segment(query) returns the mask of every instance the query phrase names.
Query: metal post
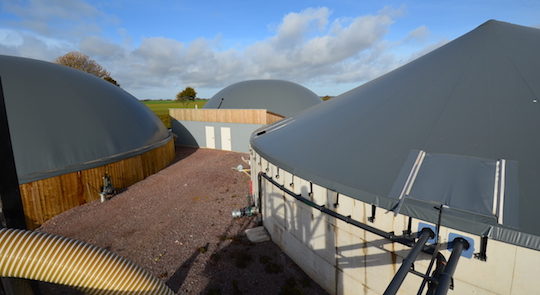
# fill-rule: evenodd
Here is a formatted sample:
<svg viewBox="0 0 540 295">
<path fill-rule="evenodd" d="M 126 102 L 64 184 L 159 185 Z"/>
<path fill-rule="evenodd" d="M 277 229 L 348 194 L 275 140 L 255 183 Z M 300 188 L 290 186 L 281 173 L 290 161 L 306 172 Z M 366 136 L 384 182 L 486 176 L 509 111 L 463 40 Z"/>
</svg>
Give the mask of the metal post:
<svg viewBox="0 0 540 295">
<path fill-rule="evenodd" d="M 403 261 L 398 271 L 388 286 L 383 295 L 392 295 L 396 294 L 405 278 L 410 270 L 412 265 L 421 251 L 427 241 L 435 236 L 432 230 L 428 228 L 423 228 L 418 239 L 418 240 L 407 256 Z"/>
<path fill-rule="evenodd" d="M 453 249 L 447 264 L 442 272 L 439 276 L 438 281 L 438 286 L 435 292 L 435 295 L 446 295 L 450 287 L 453 275 L 455 271 L 460 257 L 463 250 L 467 250 L 470 246 L 468 242 L 464 239 L 459 237 L 453 240 Z"/>
<path fill-rule="evenodd" d="M 260 172 L 257 177 L 258 177 L 258 204 L 256 204 L 258 208 L 259 212 L 259 214 L 262 214 L 262 175 Z"/>
<path fill-rule="evenodd" d="M 5 222 L 3 226 L 13 228 L 26 229 L 26 226 L 22 202 L 19 189 L 19 184 L 15 164 L 12 147 L 6 108 L 3 92 L 2 83 L 0 77 L 0 163 L 2 171 L 2 176 L 0 179 L 0 187 L 1 209 Z"/>
<path fill-rule="evenodd" d="M 22 202 L 19 189 L 19 185 L 13 152 L 5 102 L 1 78 L 0 76 L 0 166 L 2 170 L 2 177 L 0 177 L 0 197 L 1 201 L 0 206 L 1 227 L 5 227 L 22 229 L 26 229 L 26 225 Z M 2 285 L 0 292 L 4 291 L 6 295 L 16 294 L 38 294 L 35 284 L 32 284 L 25 280 L 12 278 L 0 278 L 0 285 Z"/>
</svg>

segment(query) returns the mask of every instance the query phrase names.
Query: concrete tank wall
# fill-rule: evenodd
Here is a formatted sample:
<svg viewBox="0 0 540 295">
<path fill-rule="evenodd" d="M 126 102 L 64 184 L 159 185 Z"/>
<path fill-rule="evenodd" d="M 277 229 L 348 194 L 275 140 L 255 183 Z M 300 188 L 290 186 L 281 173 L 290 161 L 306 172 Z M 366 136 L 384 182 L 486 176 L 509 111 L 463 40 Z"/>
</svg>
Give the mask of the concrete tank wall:
<svg viewBox="0 0 540 295">
<path fill-rule="evenodd" d="M 264 179 L 261 188 L 263 199 L 263 223 L 274 241 L 289 256 L 312 278 L 331 294 L 382 294 L 400 266 L 403 259 L 411 248 L 390 241 L 334 218 L 295 200 Z M 487 247 L 487 260 L 483 261 L 473 258 L 461 257 L 454 278 L 455 289 L 448 294 L 535 294 L 540 288 L 540 281 L 536 278 L 540 270 L 540 252 L 489 239 Z M 334 206 L 337 194 L 330 190 L 293 175 L 271 164 L 251 150 L 252 181 L 255 197 L 258 192 L 257 174 L 262 171 L 287 188 L 320 205 L 324 204 L 329 208 L 341 214 L 388 232 L 393 231 L 398 234 L 406 230 L 409 217 L 402 215 L 395 216 L 382 208 L 377 209 L 374 222 L 369 222 L 368 218 L 371 214 L 371 205 L 340 194 L 338 207 Z M 442 227 L 440 233 L 441 242 L 446 242 L 452 234 L 466 237 L 474 243 L 474 247 L 469 254 L 479 252 L 480 237 L 453 229 Z M 399 294 L 417 294 L 422 280 L 410 272 L 400 289 Z M 426 272 L 431 256 L 422 252 L 415 264 L 415 269 L 422 273 Z M 412 223 L 412 231 L 436 225 L 413 218 Z M 443 255 L 448 259 L 450 250 L 442 250 Z"/>
<path fill-rule="evenodd" d="M 249 138 L 253 132 L 264 125 L 260 124 L 227 123 L 223 122 L 209 122 L 197 121 L 177 120 L 171 117 L 172 131 L 177 137 L 176 144 L 203 148 L 207 147 L 206 140 L 206 126 L 214 127 L 215 143 L 215 149 L 223 149 L 221 142 L 221 127 L 230 128 L 231 146 L 232 151 L 248 153 L 249 151 Z"/>
</svg>

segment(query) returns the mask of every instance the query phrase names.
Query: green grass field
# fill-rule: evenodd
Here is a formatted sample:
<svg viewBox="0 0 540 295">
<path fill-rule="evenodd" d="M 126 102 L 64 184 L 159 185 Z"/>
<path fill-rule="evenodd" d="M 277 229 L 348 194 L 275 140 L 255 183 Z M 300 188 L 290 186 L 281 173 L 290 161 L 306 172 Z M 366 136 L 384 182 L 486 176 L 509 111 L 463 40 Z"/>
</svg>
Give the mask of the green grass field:
<svg viewBox="0 0 540 295">
<path fill-rule="evenodd" d="M 198 108 L 202 108 L 208 100 L 200 100 L 180 102 L 176 101 L 171 101 L 150 100 L 146 101 L 140 101 L 143 103 L 153 111 L 160 119 L 164 123 L 167 128 L 171 128 L 169 113 L 168 108 L 193 108 L 197 105 Z"/>
</svg>

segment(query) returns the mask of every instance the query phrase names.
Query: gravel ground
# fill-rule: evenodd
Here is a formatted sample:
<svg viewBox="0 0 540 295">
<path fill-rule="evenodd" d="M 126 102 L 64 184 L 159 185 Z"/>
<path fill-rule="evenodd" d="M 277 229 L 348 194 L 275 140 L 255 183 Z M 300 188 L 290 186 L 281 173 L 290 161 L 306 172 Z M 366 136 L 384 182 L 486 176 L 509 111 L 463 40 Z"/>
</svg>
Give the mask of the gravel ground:
<svg viewBox="0 0 540 295">
<path fill-rule="evenodd" d="M 246 166 L 241 157 L 247 158 L 247 154 L 204 149 L 176 148 L 176 162 L 163 170 L 132 186 L 105 203 L 97 201 L 69 210 L 45 223 L 39 230 L 80 240 L 108 249 L 133 261 L 161 279 L 178 294 L 328 294 L 297 267 L 273 242 L 250 243 L 245 236 L 244 230 L 257 226 L 255 218 L 232 219 L 231 211 L 247 205 L 246 197 L 249 192 L 249 176 L 231 169 L 240 164 Z M 48 284 L 40 283 L 42 294 L 79 294 L 70 288 Z"/>
</svg>

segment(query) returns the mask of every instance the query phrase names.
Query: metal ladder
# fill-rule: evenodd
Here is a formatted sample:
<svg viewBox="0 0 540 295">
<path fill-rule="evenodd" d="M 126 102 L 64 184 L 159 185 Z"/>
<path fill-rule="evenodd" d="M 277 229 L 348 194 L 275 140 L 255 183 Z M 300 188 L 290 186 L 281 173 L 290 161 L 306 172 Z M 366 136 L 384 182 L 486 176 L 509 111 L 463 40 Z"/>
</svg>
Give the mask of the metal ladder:
<svg viewBox="0 0 540 295">
<path fill-rule="evenodd" d="M 419 233 L 417 241 L 407 256 L 403 261 L 402 264 L 385 291 L 383 295 L 396 295 L 406 276 L 410 272 L 423 278 L 422 282 L 418 291 L 417 295 L 421 295 L 427 283 L 431 283 L 427 295 L 446 295 L 452 284 L 452 278 L 458 264 L 461 253 L 469 248 L 469 244 L 465 239 L 458 237 L 451 242 L 453 250 L 447 263 L 439 264 L 442 265 L 442 269 L 436 268 L 436 271 L 430 275 L 433 266 L 436 260 L 440 260 L 441 255 L 444 258 L 440 252 L 441 244 L 437 243 L 427 270 L 425 274 L 419 272 L 414 269 L 414 262 L 425 246 L 427 241 L 436 236 L 431 229 L 425 228 Z"/>
</svg>

